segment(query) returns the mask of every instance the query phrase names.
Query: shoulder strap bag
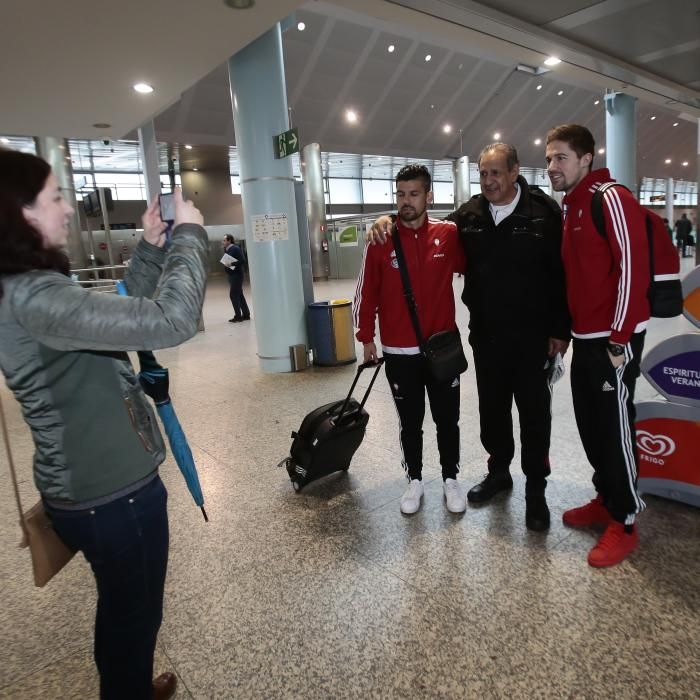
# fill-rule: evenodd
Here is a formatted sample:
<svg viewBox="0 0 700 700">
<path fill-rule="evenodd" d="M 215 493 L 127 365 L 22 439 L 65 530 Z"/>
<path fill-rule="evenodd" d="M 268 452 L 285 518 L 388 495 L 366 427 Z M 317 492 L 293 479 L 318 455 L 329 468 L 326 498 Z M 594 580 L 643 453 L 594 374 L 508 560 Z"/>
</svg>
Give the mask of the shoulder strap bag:
<svg viewBox="0 0 700 700">
<path fill-rule="evenodd" d="M 467 370 L 468 364 L 463 348 L 460 335 L 458 330 L 437 332 L 426 340 L 421 330 L 417 312 L 417 306 L 411 286 L 398 229 L 394 224 L 392 232 L 392 236 L 398 267 L 401 275 L 405 298 L 420 350 L 426 359 L 430 373 L 435 380 L 439 382 L 452 381 L 460 374 Z"/>
<path fill-rule="evenodd" d="M 20 519 L 19 520 L 23 535 L 20 547 L 29 547 L 31 555 L 34 580 L 36 587 L 43 587 L 68 563 L 75 553 L 67 547 L 55 532 L 40 499 L 27 513 L 23 512 L 15 468 L 9 441 L 9 436 L 2 402 L 0 400 L 0 421 Z"/>
</svg>

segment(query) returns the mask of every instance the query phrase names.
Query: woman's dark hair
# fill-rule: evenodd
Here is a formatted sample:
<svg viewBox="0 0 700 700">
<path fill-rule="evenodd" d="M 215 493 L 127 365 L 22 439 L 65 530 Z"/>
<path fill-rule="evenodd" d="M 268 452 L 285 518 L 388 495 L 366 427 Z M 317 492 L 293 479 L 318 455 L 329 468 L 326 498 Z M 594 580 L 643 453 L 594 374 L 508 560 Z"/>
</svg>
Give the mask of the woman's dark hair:
<svg viewBox="0 0 700 700">
<path fill-rule="evenodd" d="M 0 148 L 0 275 L 14 274 L 37 269 L 50 269 L 69 275 L 69 259 L 63 251 L 55 248 L 45 248 L 42 236 L 38 230 L 28 222 L 23 212 L 23 208 L 32 204 L 44 187 L 51 172 L 50 166 L 42 159 L 32 155 Z M 3 292 L 0 280 L 0 300 Z"/>
</svg>

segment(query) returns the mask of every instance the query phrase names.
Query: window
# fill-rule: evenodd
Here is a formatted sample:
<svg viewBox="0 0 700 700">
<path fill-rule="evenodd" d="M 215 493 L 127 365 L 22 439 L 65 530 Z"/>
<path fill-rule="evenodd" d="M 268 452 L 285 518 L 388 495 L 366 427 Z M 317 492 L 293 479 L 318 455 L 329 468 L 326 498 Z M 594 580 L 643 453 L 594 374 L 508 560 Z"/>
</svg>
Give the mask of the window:
<svg viewBox="0 0 700 700">
<path fill-rule="evenodd" d="M 366 204 L 377 204 L 386 205 L 387 208 L 391 208 L 394 204 L 394 189 L 395 185 L 393 180 L 367 179 L 362 179 L 363 202 Z"/>
<path fill-rule="evenodd" d="M 452 207 L 454 204 L 454 191 L 452 182 L 433 182 L 433 194 L 434 196 L 433 201 L 437 204 L 448 204 Z"/>
<path fill-rule="evenodd" d="M 342 178 L 328 178 L 330 193 L 330 201 L 332 205 L 341 204 L 362 204 L 361 193 L 361 181 L 358 179 Z"/>
</svg>

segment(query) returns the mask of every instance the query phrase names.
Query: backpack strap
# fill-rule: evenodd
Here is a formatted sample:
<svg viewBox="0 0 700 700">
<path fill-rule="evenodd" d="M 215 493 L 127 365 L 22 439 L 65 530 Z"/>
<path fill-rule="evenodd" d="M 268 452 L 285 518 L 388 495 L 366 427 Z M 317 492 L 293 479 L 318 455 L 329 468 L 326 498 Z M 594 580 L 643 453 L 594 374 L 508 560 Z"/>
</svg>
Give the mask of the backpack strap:
<svg viewBox="0 0 700 700">
<path fill-rule="evenodd" d="M 608 182 L 601 185 L 593 194 L 591 205 L 591 217 L 598 232 L 604 239 L 608 239 L 605 223 L 605 219 L 603 209 L 603 197 L 605 192 L 614 187 L 619 187 L 629 191 L 629 189 L 620 183 L 612 182 Z M 654 283 L 655 269 L 653 233 L 653 226 L 650 217 L 645 214 L 645 222 L 649 255 L 650 277 L 650 284 Z"/>
</svg>

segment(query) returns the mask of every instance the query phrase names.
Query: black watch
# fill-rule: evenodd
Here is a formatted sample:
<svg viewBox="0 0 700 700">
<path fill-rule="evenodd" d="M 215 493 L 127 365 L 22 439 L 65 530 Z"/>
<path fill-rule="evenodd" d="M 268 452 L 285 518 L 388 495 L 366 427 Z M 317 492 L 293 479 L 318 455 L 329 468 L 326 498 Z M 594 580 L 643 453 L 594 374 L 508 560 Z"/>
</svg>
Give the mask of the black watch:
<svg viewBox="0 0 700 700">
<path fill-rule="evenodd" d="M 624 354 L 624 345 L 613 343 L 608 343 L 608 350 L 613 357 L 618 357 Z"/>
</svg>

